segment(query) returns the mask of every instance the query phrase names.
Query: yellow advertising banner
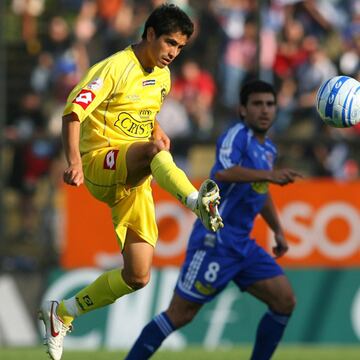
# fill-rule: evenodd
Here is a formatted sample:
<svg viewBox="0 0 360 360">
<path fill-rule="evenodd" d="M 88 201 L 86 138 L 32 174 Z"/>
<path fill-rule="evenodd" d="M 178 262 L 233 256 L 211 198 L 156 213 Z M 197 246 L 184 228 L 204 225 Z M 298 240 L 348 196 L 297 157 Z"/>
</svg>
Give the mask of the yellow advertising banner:
<svg viewBox="0 0 360 360">
<path fill-rule="evenodd" d="M 338 182 L 331 180 L 319 180 L 314 179 L 301 181 L 285 187 L 271 186 L 270 190 L 274 200 L 291 249 L 278 263 L 288 267 L 360 267 L 360 181 L 348 182 Z M 84 187 L 74 188 L 65 186 L 65 229 L 61 264 L 67 269 L 86 266 L 111 267 L 122 261 L 111 221 L 110 209 L 105 205 L 92 198 Z M 195 216 L 156 184 L 153 184 L 153 191 L 156 207 L 156 213 L 159 230 L 159 238 L 156 248 L 154 266 L 179 266 L 183 260 L 188 237 L 191 231 Z M 269 253 L 273 245 L 273 234 L 259 217 L 255 223 L 253 236 Z M 194 182 L 199 185 L 200 181 Z"/>
</svg>

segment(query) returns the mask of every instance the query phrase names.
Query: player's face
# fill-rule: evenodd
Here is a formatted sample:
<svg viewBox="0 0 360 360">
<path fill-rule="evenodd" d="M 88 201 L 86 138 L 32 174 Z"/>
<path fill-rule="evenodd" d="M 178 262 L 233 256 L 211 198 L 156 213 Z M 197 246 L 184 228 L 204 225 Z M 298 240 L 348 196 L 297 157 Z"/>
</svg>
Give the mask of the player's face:
<svg viewBox="0 0 360 360">
<path fill-rule="evenodd" d="M 276 110 L 276 105 L 274 96 L 270 93 L 254 93 L 249 95 L 249 97 L 246 106 L 241 106 L 240 110 L 243 117 L 245 121 L 252 130 L 256 133 L 266 133 L 272 125 L 275 118 Z"/>
<path fill-rule="evenodd" d="M 163 68 L 169 65 L 179 54 L 182 49 L 186 44 L 188 40 L 187 36 L 181 33 L 180 31 L 169 34 L 164 34 L 159 37 L 156 36 L 151 27 L 148 31 L 149 51 L 149 55 L 153 64 L 151 65 Z"/>
</svg>

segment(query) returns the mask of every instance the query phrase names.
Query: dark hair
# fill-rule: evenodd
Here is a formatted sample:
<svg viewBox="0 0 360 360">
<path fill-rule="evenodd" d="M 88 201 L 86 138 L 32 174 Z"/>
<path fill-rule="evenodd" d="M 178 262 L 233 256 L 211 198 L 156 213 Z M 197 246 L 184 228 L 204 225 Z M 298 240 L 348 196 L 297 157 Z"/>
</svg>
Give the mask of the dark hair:
<svg viewBox="0 0 360 360">
<path fill-rule="evenodd" d="M 242 88 L 240 92 L 240 104 L 244 106 L 247 104 L 250 94 L 255 93 L 269 93 L 273 94 L 276 103 L 277 97 L 274 87 L 270 84 L 261 80 L 251 80 L 253 81 L 246 82 Z"/>
<path fill-rule="evenodd" d="M 168 34 L 173 33 L 179 31 L 183 34 L 190 38 L 194 30 L 194 26 L 192 22 L 186 13 L 177 6 L 173 4 L 163 4 L 155 9 L 146 20 L 144 30 L 142 35 L 142 39 L 145 39 L 147 35 L 147 31 L 149 27 L 153 28 L 157 38 L 164 34 Z"/>
</svg>

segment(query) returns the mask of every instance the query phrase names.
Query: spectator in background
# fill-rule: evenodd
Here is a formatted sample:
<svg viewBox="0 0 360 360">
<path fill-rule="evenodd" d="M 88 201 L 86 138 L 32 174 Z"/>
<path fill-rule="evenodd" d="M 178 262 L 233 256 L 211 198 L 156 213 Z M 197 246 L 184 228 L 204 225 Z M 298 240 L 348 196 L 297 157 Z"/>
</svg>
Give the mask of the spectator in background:
<svg viewBox="0 0 360 360">
<path fill-rule="evenodd" d="M 324 50 L 320 47 L 317 38 L 313 36 L 309 36 L 304 39 L 304 47 L 309 54 L 307 59 L 297 70 L 296 77 L 298 85 L 297 93 L 298 99 L 298 109 L 304 118 L 313 119 L 317 116 L 314 104 L 315 104 L 316 93 L 321 84 L 327 79 L 337 75 L 337 70 L 335 66 L 326 54 Z"/>
<path fill-rule="evenodd" d="M 59 154 L 59 141 L 55 141 L 47 136 L 47 123 L 41 108 L 41 99 L 36 93 L 26 93 L 20 101 L 20 112 L 16 119 L 13 127 L 7 129 L 7 139 L 12 142 L 14 147 L 14 156 L 10 173 L 9 185 L 19 192 L 20 198 L 21 225 L 18 234 L 18 239 L 23 240 L 37 241 L 36 235 L 39 230 L 37 225 L 39 221 L 39 210 L 35 203 L 35 196 L 40 179 L 49 175 L 52 162 Z"/>
<path fill-rule="evenodd" d="M 209 137 L 214 123 L 212 106 L 216 90 L 216 85 L 214 80 L 210 74 L 201 68 L 199 64 L 192 60 L 188 59 L 182 64 L 180 73 L 173 83 L 173 97 L 185 106 L 192 127 L 197 136 L 202 137 Z"/>
<path fill-rule="evenodd" d="M 224 45 L 221 51 L 222 56 L 219 60 L 220 72 L 219 82 L 221 85 L 222 102 L 227 108 L 232 109 L 236 108 L 237 104 L 237 96 L 242 82 L 245 78 L 247 73 L 254 64 L 256 49 L 256 25 L 252 10 L 252 5 L 250 1 L 243 0 L 243 1 L 218 2 L 214 1 L 214 10 L 225 35 L 223 41 Z"/>
</svg>

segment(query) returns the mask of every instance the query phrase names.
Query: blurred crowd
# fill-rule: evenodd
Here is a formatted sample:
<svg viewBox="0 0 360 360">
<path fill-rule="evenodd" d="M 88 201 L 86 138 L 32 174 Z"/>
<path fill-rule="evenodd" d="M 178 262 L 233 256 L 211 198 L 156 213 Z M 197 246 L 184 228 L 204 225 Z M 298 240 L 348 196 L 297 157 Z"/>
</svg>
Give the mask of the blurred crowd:
<svg viewBox="0 0 360 360">
<path fill-rule="evenodd" d="M 330 176 L 340 179 L 353 179 L 359 175 L 359 146 L 356 142 L 360 128 L 336 130 L 325 126 L 318 117 L 314 105 L 316 92 L 321 83 L 328 78 L 340 74 L 351 76 L 360 80 L 360 0 L 201 0 L 172 0 L 189 14 L 195 24 L 195 34 L 172 67 L 172 91 L 166 99 L 158 119 L 172 140 L 173 151 L 186 169 L 189 149 L 196 144 L 211 145 L 222 131 L 237 118 L 238 95 L 241 85 L 250 78 L 257 76 L 274 84 L 279 93 L 278 99 L 279 111 L 271 135 L 279 145 L 280 154 L 279 161 L 297 168 L 310 176 Z M 51 219 L 56 217 L 56 189 L 60 181 L 63 164 L 60 136 L 62 112 L 67 95 L 90 65 L 140 39 L 144 21 L 153 8 L 165 1 L 158 0 L 7 0 L 6 5 L 7 102 L 5 131 L 7 162 L 6 174 L 7 187 L 16 193 L 17 200 L 9 200 L 9 204 L 20 204 L 21 220 L 9 236 L 24 244 L 35 236 L 41 242 L 38 229 L 50 229 L 42 233 L 45 240 L 52 230 Z"/>
</svg>

